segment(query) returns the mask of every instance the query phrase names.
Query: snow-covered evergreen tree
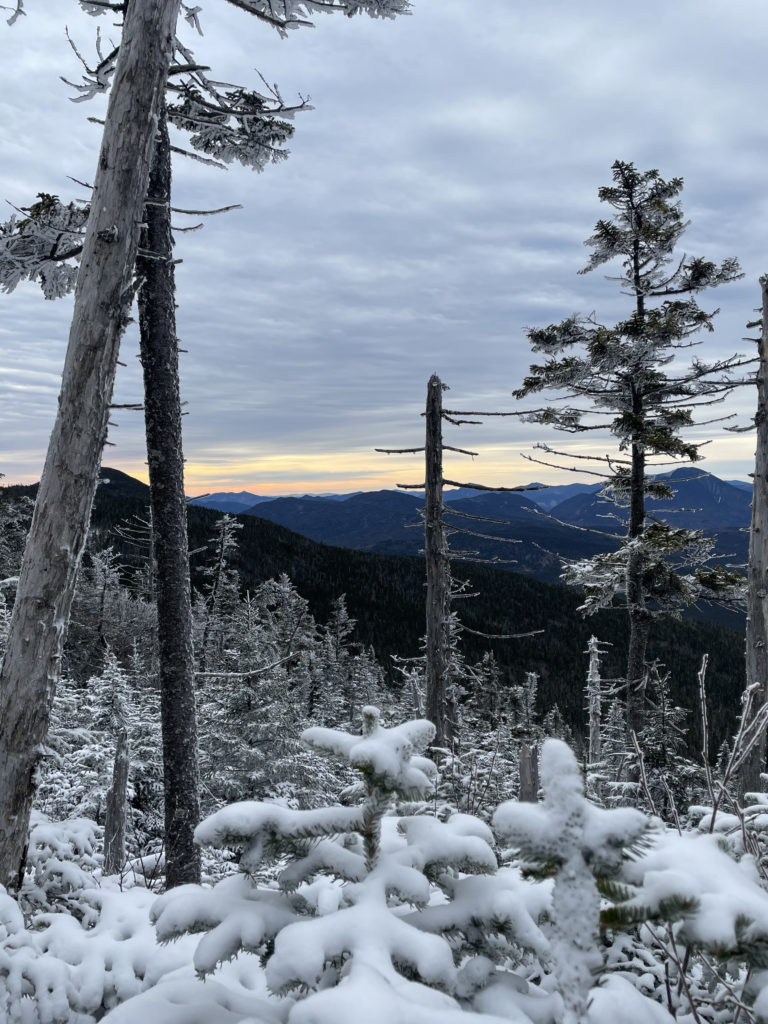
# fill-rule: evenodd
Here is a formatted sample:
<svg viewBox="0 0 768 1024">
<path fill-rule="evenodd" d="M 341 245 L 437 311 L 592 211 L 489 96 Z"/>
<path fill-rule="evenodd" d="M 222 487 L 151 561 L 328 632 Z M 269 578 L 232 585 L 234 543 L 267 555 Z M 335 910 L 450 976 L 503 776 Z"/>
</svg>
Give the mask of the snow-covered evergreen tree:
<svg viewBox="0 0 768 1024">
<path fill-rule="evenodd" d="M 137 594 L 130 585 L 125 587 L 118 556 L 112 546 L 99 550 L 88 549 L 85 562 L 79 573 L 64 658 L 65 672 L 71 678 L 81 682 L 100 671 L 107 651 L 112 651 L 123 665 L 130 659 L 136 641 L 140 641 L 149 664 L 156 660 L 156 608 L 141 594 Z"/>
<path fill-rule="evenodd" d="M 128 801 L 125 842 L 127 854 L 134 858 L 159 849 L 162 835 L 162 765 L 158 697 L 157 691 L 147 679 L 137 655 L 126 670 L 109 650 L 101 672 L 83 685 L 68 679 L 62 680 L 54 702 L 48 746 L 40 767 L 37 806 L 55 820 L 76 817 L 87 817 L 100 825 L 104 824 L 121 729 L 125 728 L 125 747 L 130 751 L 126 794 Z"/>
<path fill-rule="evenodd" d="M 489 818 L 498 803 L 508 798 L 517 790 L 519 774 L 519 755 L 521 739 L 528 732 L 521 732 L 521 693 L 531 696 L 525 687 L 514 688 L 511 700 L 507 689 L 503 687 L 499 667 L 491 652 L 487 652 L 477 664 L 464 667 L 462 686 L 466 696 L 461 705 L 459 742 L 449 756 L 442 760 L 439 767 L 438 795 L 453 809 Z M 531 717 L 530 728 L 533 736 L 534 721 Z M 535 704 L 535 685 L 531 700 Z"/>
<path fill-rule="evenodd" d="M 233 564 L 237 548 L 237 533 L 243 526 L 232 516 L 225 514 L 215 524 L 215 534 L 207 541 L 210 552 L 207 562 L 199 571 L 204 580 L 201 597 L 195 604 L 196 622 L 195 650 L 200 669 L 205 672 L 213 665 L 219 668 L 225 667 L 228 653 L 232 645 L 234 636 L 234 619 L 239 606 L 240 576 Z"/>
<path fill-rule="evenodd" d="M 335 632 L 333 644 L 319 631 L 305 599 L 300 596 L 287 576 L 265 582 L 227 613 L 225 624 L 218 627 L 208 617 L 209 635 L 228 636 L 219 661 L 211 655 L 207 672 L 199 674 L 200 738 L 205 803 L 211 808 L 224 801 L 249 798 L 282 797 L 308 807 L 323 801 L 341 782 L 324 760 L 313 757 L 300 742 L 301 733 L 311 720 L 334 725 L 341 719 L 344 700 L 362 699 L 352 687 L 369 688 L 378 668 L 364 654 L 354 655 L 348 646 L 349 636 L 345 629 Z"/>
<path fill-rule="evenodd" d="M 240 873 L 207 890 L 187 887 L 160 897 L 153 911 L 159 936 L 167 940 L 189 931 L 206 930 L 195 957 L 196 970 L 206 975 L 242 948 L 264 956 L 268 986 L 276 993 L 291 993 L 299 1000 L 288 1013 L 289 1024 L 347 1021 L 364 1002 L 368 1022 L 407 1020 L 409 1024 L 458 1023 L 467 1017 L 499 1022 L 502 1017 L 476 1012 L 473 1004 L 496 989 L 495 998 L 520 1005 L 531 999 L 546 1013 L 548 996 L 506 970 L 508 956 L 519 958 L 521 949 L 545 951 L 547 944 L 536 922 L 547 899 L 545 886 L 524 882 L 513 868 L 496 878 L 497 861 L 489 828 L 473 816 L 457 814 L 443 822 L 422 813 L 395 820 L 387 814 L 401 802 L 411 806 L 429 794 L 435 765 L 419 755 L 435 734 L 432 724 L 421 720 L 390 728 L 382 727 L 377 709 L 364 709 L 362 736 L 314 726 L 303 737 L 312 748 L 343 759 L 361 775 L 352 804 L 297 812 L 275 804 L 243 803 L 222 809 L 200 825 L 196 836 L 203 844 L 239 850 Z M 277 874 L 278 888 L 256 885 L 268 862 L 287 858 L 288 864 Z M 430 882 L 442 889 L 441 905 L 430 906 Z"/>
<path fill-rule="evenodd" d="M 25 543 L 34 504 L 32 499 L 24 496 L 9 501 L 0 488 L 0 582 L 16 577 L 19 571 Z"/>
<path fill-rule="evenodd" d="M 552 933 L 551 948 L 554 974 L 563 1002 L 562 1024 L 583 1024 L 587 1021 L 590 993 L 604 966 L 600 944 L 600 895 L 596 879 L 617 876 L 623 863 L 625 848 L 637 843 L 647 832 L 648 824 L 644 815 L 632 809 L 601 810 L 586 800 L 578 765 L 572 751 L 560 740 L 548 739 L 542 748 L 541 777 L 544 796 L 542 804 L 505 803 L 498 808 L 494 817 L 494 827 L 519 850 L 524 859 L 553 870 L 555 879 L 552 900 Z"/>
<path fill-rule="evenodd" d="M 585 589 L 585 612 L 611 605 L 618 594 L 628 609 L 630 635 L 626 675 L 628 726 L 638 734 L 643 727 L 645 659 L 651 617 L 658 606 L 676 608 L 735 581 L 729 573 L 696 574 L 713 550 L 700 531 L 679 530 L 646 515 L 646 498 L 671 498 L 672 490 L 662 481 L 651 479 L 654 457 L 686 463 L 700 459 L 700 443 L 683 440 L 681 431 L 694 425 L 694 410 L 719 399 L 733 387 L 732 373 L 746 361 L 735 355 L 708 362 L 697 359 L 686 369 L 671 365 L 680 351 L 696 344 L 695 335 L 712 328 L 713 315 L 698 307 L 696 294 L 741 277 L 737 260 L 728 258 L 721 264 L 674 252 L 687 225 L 678 198 L 683 186 L 682 178 L 663 179 L 657 170 L 638 171 L 633 164 L 617 160 L 612 167 L 613 183 L 598 190 L 599 199 L 613 209 L 610 218 L 600 219 L 586 244 L 593 250 L 584 273 L 618 260 L 621 268 L 615 279 L 634 304 L 626 319 L 610 327 L 591 317 L 571 316 L 560 323 L 527 332 L 534 351 L 544 354 L 546 362 L 534 366 L 515 395 L 519 398 L 545 391 L 561 392 L 565 402 L 532 411 L 527 418 L 573 434 L 603 428 L 613 436 L 619 451 L 593 457 L 592 475 L 606 475 L 602 496 L 613 502 L 625 533 L 620 550 L 568 565 L 565 578 Z"/>
<path fill-rule="evenodd" d="M 650 810 L 669 822 L 674 822 L 676 813 L 687 810 L 690 804 L 700 801 L 705 787 L 703 767 L 692 762 L 686 755 L 686 741 L 688 710 L 674 705 L 670 690 L 670 673 L 663 671 L 663 667 L 655 663 L 650 667 L 647 700 L 646 726 L 638 738 L 643 760 L 645 786 L 648 791 L 646 795 L 652 804 Z"/>
<path fill-rule="evenodd" d="M 4 651 L 10 625 L 11 613 L 26 536 L 33 509 L 33 501 L 25 497 L 12 501 L 7 499 L 0 489 L 0 659 Z"/>
</svg>

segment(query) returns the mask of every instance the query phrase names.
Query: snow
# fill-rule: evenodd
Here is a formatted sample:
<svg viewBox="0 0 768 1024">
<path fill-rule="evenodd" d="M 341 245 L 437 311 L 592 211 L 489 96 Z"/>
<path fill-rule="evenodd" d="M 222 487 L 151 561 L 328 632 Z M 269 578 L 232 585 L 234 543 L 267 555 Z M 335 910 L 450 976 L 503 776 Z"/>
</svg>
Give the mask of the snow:
<svg viewBox="0 0 768 1024">
<path fill-rule="evenodd" d="M 477 834 L 467 834 L 469 827 L 466 820 L 470 815 L 454 815 L 445 823 L 427 816 L 405 818 L 400 821 L 399 828 L 405 835 L 409 844 L 416 848 L 415 856 L 420 870 L 441 868 L 450 865 L 460 870 L 494 872 L 498 866 L 496 856 L 488 843 L 493 841 L 489 829 L 476 819 L 478 828 L 473 829 Z"/>
<path fill-rule="evenodd" d="M 588 1018 L 589 1024 L 670 1024 L 674 1020 L 664 1007 L 643 997 L 633 985 L 623 978 L 615 976 L 607 976 L 602 983 L 591 991 Z"/>
<path fill-rule="evenodd" d="M 156 928 L 158 940 L 164 942 L 175 940 L 189 932 L 206 932 L 194 953 L 194 967 L 201 976 L 210 973 L 221 963 L 230 960 L 242 949 L 257 951 L 264 941 L 271 939 L 297 916 L 283 893 L 254 888 L 245 875 L 239 874 L 225 878 L 212 889 L 191 885 L 176 887 L 157 899 L 151 907 L 151 919 Z"/>
<path fill-rule="evenodd" d="M 164 977 L 156 986 L 109 1013 L 104 1019 L 109 1024 L 282 1024 L 287 1006 L 269 1002 L 263 983 L 263 973 L 256 958 L 244 955 L 235 962 L 223 966 L 217 977 L 203 982 L 197 979 L 188 965 Z"/>
<path fill-rule="evenodd" d="M 297 810 L 282 804 L 241 800 L 214 813 L 196 829 L 197 841 L 213 849 L 240 849 L 239 870 L 211 886 L 186 885 L 156 896 L 140 883 L 120 890 L 117 878 L 102 878 L 101 829 L 82 817 L 59 823 L 34 815 L 25 897 L 33 910 L 33 928 L 13 899 L 0 890 L 0 1020 L 19 1024 L 219 1024 L 498 1024 L 685 1024 L 685 1008 L 674 1018 L 668 1013 L 659 954 L 629 925 L 604 943 L 599 930 L 601 903 L 595 877 L 616 881 L 616 917 L 669 920 L 679 947 L 732 959 L 731 973 L 742 987 L 748 964 L 768 950 L 768 898 L 755 860 L 724 834 L 672 832 L 632 808 L 603 809 L 587 801 L 578 762 L 566 744 L 547 739 L 541 757 L 542 802 L 535 804 L 508 802 L 496 809 L 494 829 L 468 813 L 436 817 L 424 802 L 397 816 L 398 799 L 430 784 L 431 771 L 418 752 L 432 735 L 422 722 L 384 729 L 375 710 L 367 708 L 364 737 L 329 729 L 308 730 L 313 747 L 343 754 L 363 776 L 358 806 Z M 768 971 L 751 974 L 756 1020 L 768 1019 Z M 519 861 L 499 864 L 497 836 L 519 851 Z M 545 867 L 547 879 L 524 876 L 523 865 Z M 754 797 L 753 818 L 764 814 L 768 797 Z M 694 810 L 706 826 L 708 808 Z"/>
<path fill-rule="evenodd" d="M 684 911 L 681 933 L 685 940 L 711 949 L 735 950 L 744 942 L 768 944 L 768 894 L 762 886 L 753 859 L 747 855 L 736 861 L 721 848 L 719 838 L 713 835 L 679 834 L 670 832 L 663 835 L 643 857 L 627 866 L 627 879 L 638 886 L 637 894 L 626 904 L 646 907 L 657 912 L 667 900 L 688 900 L 691 906 Z"/>
<path fill-rule="evenodd" d="M 336 807 L 307 810 L 294 810 L 280 805 L 241 800 L 226 807 L 210 816 L 195 829 L 195 843 L 221 849 L 231 847 L 242 849 L 241 868 L 255 872 L 271 848 L 275 848 L 281 838 L 319 835 L 354 831 L 362 826 L 361 809 Z"/>
<path fill-rule="evenodd" d="M 302 735 L 303 741 L 316 749 L 344 757 L 354 767 L 371 777 L 375 784 L 388 792 L 398 790 L 402 795 L 417 798 L 429 793 L 436 770 L 432 761 L 417 755 L 417 751 L 425 749 L 434 737 L 434 726 L 426 720 L 409 721 L 389 729 L 379 725 L 379 710 L 366 706 L 363 710 L 363 736 L 355 736 L 339 730 L 317 727 L 306 729 Z"/>
<path fill-rule="evenodd" d="M 461 877 L 454 882 L 451 902 L 433 905 L 405 919 L 424 931 L 449 934 L 459 930 L 468 930 L 473 921 L 493 920 L 498 929 L 507 931 L 520 947 L 529 949 L 546 958 L 550 952 L 549 942 L 537 922 L 550 910 L 552 883 L 533 883 L 523 880 L 519 868 L 502 868 L 493 876 Z"/>
<path fill-rule="evenodd" d="M 149 906 L 154 897 L 142 887 L 121 891 L 105 884 L 83 894 L 81 898 L 89 914 L 82 924 L 68 913 L 48 913 L 37 918 L 38 928 L 33 931 L 25 929 L 16 902 L 0 891 L 0 920 L 7 934 L 0 942 L 0 1007 L 6 1006 L 10 1021 L 21 1005 L 25 1007 L 19 1020 L 49 1022 L 95 1019 L 103 1008 L 110 1008 L 154 986 L 166 975 L 191 962 L 195 940 L 187 939 L 170 947 L 159 947 L 149 920 Z M 82 1016 L 70 1018 L 71 1011 Z"/>
<path fill-rule="evenodd" d="M 602 955 L 599 948 L 599 922 L 600 898 L 593 874 L 617 869 L 622 862 L 622 850 L 648 830 L 645 815 L 631 809 L 606 810 L 592 806 L 586 799 L 580 771 L 573 753 L 564 742 L 548 738 L 542 748 L 540 771 L 544 800 L 539 806 L 508 802 L 498 808 L 494 817 L 495 828 L 519 848 L 525 858 L 557 865 L 552 896 L 552 925 L 551 953 L 564 1006 L 562 1024 L 583 1024 L 593 979 L 602 968 Z"/>
<path fill-rule="evenodd" d="M 471 1024 L 473 1017 L 487 1024 L 507 1024 L 509 1017 L 485 1015 L 480 1018 L 463 1011 L 455 999 L 445 994 L 399 976 L 382 975 L 375 967 L 367 964 L 359 964 L 354 972 L 344 977 L 336 987 L 314 994 L 311 998 L 296 1004 L 288 1016 L 288 1024 L 361 1024 L 361 1020 L 368 1024 Z M 530 1024 L 523 1018 L 520 1024 Z"/>
<path fill-rule="evenodd" d="M 355 906 L 340 909 L 336 914 L 294 922 L 280 932 L 275 943 L 275 951 L 266 968 L 267 983 L 274 992 L 283 992 L 302 984 L 313 988 L 319 984 L 326 962 L 349 956 L 353 965 L 365 964 L 394 984 L 397 974 L 393 962 L 410 965 L 424 983 L 449 991 L 453 988 L 455 971 L 450 945 L 441 937 L 421 933 L 394 915 L 373 895 Z"/>
<path fill-rule="evenodd" d="M 483 1014 L 496 1014 L 512 1024 L 551 1024 L 562 1011 L 562 1002 L 556 994 L 548 993 L 529 984 L 515 975 L 497 974 L 475 999 L 474 1004 Z"/>
</svg>

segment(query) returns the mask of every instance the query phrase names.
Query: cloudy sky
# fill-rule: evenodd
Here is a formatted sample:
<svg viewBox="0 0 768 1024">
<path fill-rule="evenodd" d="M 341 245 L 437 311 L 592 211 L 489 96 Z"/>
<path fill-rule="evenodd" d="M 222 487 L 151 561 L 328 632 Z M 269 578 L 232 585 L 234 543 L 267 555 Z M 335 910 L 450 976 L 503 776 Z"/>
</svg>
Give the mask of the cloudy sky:
<svg viewBox="0 0 768 1024">
<path fill-rule="evenodd" d="M 258 175 L 235 166 L 226 173 L 179 158 L 175 166 L 175 206 L 195 208 L 241 203 L 245 209 L 209 220 L 203 232 L 177 235 L 179 328 L 182 344 L 188 493 L 245 489 L 264 494 L 370 489 L 423 479 L 419 458 L 376 455 L 373 448 L 420 445 L 425 384 L 433 371 L 449 384 L 452 407 L 506 410 L 518 407 L 511 396 L 531 362 L 524 329 L 595 309 L 603 323 L 627 314 L 627 300 L 598 272 L 578 277 L 587 255 L 583 245 L 601 211 L 596 195 L 617 158 L 685 177 L 686 250 L 709 258 L 740 257 L 746 278 L 703 298 L 703 305 L 722 310 L 705 356 L 755 348 L 741 341 L 759 298 L 757 277 L 768 269 L 765 241 L 768 212 L 765 45 L 768 38 L 768 6 L 761 0 L 647 0 L 642 5 L 614 0 L 519 2 L 515 0 L 414 0 L 412 16 L 390 21 L 325 16 L 285 39 L 220 0 L 201 0 L 202 39 L 185 29 L 183 36 L 216 78 L 256 87 L 258 70 L 290 100 L 308 95 L 315 110 L 298 115 L 290 158 Z M 28 16 L 0 32 L 0 199 L 23 207 L 41 190 L 69 199 L 85 192 L 68 179 L 93 180 L 100 129 L 86 120 L 101 107 L 73 103 L 59 76 L 80 77 L 64 28 L 89 56 L 97 22 L 108 37 L 110 20 L 88 18 L 73 0 L 26 0 Z M 53 419 L 71 309 L 69 300 L 48 302 L 29 284 L 0 299 L 0 468 L 9 483 L 38 478 Z M 481 459 L 450 462 L 450 476 L 496 485 L 559 477 L 522 459 L 537 440 L 581 450 L 577 442 L 510 419 L 454 431 L 448 442 L 481 451 Z M 104 462 L 144 476 L 142 415 L 123 412 Z M 727 478 L 748 475 L 754 447 L 751 435 L 720 434 L 708 448 L 707 469 Z M 116 401 L 140 400 L 136 337 L 130 331 L 124 340 Z M 742 388 L 732 407 L 746 423 L 754 402 L 752 388 Z"/>
</svg>

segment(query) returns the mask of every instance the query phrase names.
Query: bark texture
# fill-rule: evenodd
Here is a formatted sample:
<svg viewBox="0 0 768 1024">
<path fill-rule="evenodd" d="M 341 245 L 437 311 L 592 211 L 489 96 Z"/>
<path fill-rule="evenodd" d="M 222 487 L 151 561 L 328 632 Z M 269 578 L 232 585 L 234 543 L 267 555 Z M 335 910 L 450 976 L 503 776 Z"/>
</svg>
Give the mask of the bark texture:
<svg viewBox="0 0 768 1024">
<path fill-rule="evenodd" d="M 149 184 L 141 249 L 150 255 L 138 257 L 137 271 L 142 282 L 139 292 L 140 351 L 144 380 L 145 421 L 152 515 L 159 650 L 159 665 L 165 804 L 166 887 L 200 882 L 200 851 L 193 841 L 193 831 L 199 821 L 199 798 L 194 670 L 182 427 L 175 307 L 175 283 L 170 212 L 171 188 L 171 154 L 164 104 L 158 124 L 157 140 Z"/>
<path fill-rule="evenodd" d="M 519 761 L 519 774 L 520 780 L 518 798 L 519 802 L 538 802 L 538 795 L 540 786 L 539 775 L 539 753 L 536 745 L 530 746 L 523 744 L 520 750 Z"/>
<path fill-rule="evenodd" d="M 602 707 L 599 640 L 593 635 L 588 642 L 589 664 L 587 680 L 587 695 L 589 730 L 588 763 L 594 765 L 601 761 L 602 751 L 602 725 L 601 721 Z"/>
<path fill-rule="evenodd" d="M 446 710 L 446 679 L 449 657 L 449 643 L 448 622 L 450 599 L 450 578 L 449 559 L 443 519 L 442 416 L 443 383 L 433 374 L 428 383 L 426 408 L 425 481 L 425 545 L 426 567 L 426 713 L 436 730 L 433 746 L 444 747 L 449 743 Z"/>
<path fill-rule="evenodd" d="M 15 886 L 22 862 L 33 795 L 33 775 L 40 745 L 45 738 L 60 665 L 62 645 L 87 532 L 107 425 L 120 339 L 130 312 L 133 273 L 159 108 L 171 58 L 179 0 L 132 0 L 125 15 L 121 46 L 108 107 L 78 280 L 57 416 L 51 437 L 22 568 L 6 651 L 0 675 L 0 883 Z"/>
<path fill-rule="evenodd" d="M 762 297 L 762 317 L 760 337 L 758 342 L 759 360 L 757 373 L 756 450 L 749 550 L 746 641 L 745 646 L 747 691 L 756 683 L 762 687 L 762 693 L 755 704 L 756 709 L 768 700 L 768 366 L 768 276 L 760 278 Z M 742 792 L 759 791 L 761 787 L 760 773 L 765 770 L 766 738 L 764 732 L 746 760 L 741 772 L 740 787 Z"/>
<path fill-rule="evenodd" d="M 108 875 L 121 873 L 125 863 L 125 842 L 127 803 L 127 793 L 130 753 L 127 731 L 124 722 L 117 730 L 115 755 L 112 784 L 107 793 L 106 801 L 104 843 L 104 873 Z"/>
</svg>

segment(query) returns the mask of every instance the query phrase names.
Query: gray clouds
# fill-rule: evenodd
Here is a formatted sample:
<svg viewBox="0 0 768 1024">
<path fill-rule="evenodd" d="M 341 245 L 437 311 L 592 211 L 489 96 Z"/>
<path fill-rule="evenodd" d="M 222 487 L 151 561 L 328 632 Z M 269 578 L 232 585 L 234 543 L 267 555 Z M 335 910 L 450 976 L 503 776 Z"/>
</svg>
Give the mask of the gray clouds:
<svg viewBox="0 0 768 1024">
<path fill-rule="evenodd" d="M 413 16 L 392 22 L 326 17 L 283 40 L 228 5 L 203 3 L 204 38 L 184 36 L 216 78 L 257 85 L 256 69 L 279 84 L 286 101 L 308 93 L 316 110 L 298 115 L 290 159 L 258 175 L 234 166 L 226 175 L 180 158 L 175 165 L 175 205 L 194 209 L 241 201 L 246 209 L 208 220 L 204 231 L 178 235 L 179 330 L 184 347 L 183 384 L 190 414 L 185 421 L 190 490 L 211 489 L 337 490 L 419 477 L 417 463 L 383 459 L 372 448 L 418 443 L 425 380 L 436 371 L 452 386 L 451 400 L 468 407 L 507 408 L 530 359 L 523 328 L 594 308 L 605 321 L 623 314 L 622 296 L 599 274 L 576 276 L 585 259 L 584 241 L 601 211 L 595 195 L 616 157 L 687 179 L 683 204 L 693 223 L 685 241 L 691 250 L 716 259 L 738 254 L 748 277 L 705 300 L 723 311 L 706 353 L 738 350 L 744 324 L 758 300 L 756 278 L 763 270 L 766 144 L 763 127 L 763 42 L 768 36 L 768 12 L 760 1 L 686 0 L 623 6 L 607 0 L 530 5 L 488 0 L 481 7 L 458 0 L 415 0 Z M 95 163 L 99 130 L 84 120 L 100 110 L 71 102 L 57 75 L 78 78 L 62 32 L 65 19 L 84 53 L 96 25 L 72 2 L 59 14 L 34 9 L 12 29 L 0 28 L 5 86 L 0 92 L 0 196 L 21 205 L 40 192 L 83 194 L 66 176 L 89 180 Z M 38 475 L 52 419 L 68 321 L 67 303 L 47 304 L 32 289 L 2 297 L 0 328 L 0 469 L 11 479 Z M 454 472 L 519 483 L 531 476 L 516 454 L 538 438 L 537 428 L 504 422 L 466 432 L 460 443 L 485 450 L 479 466 Z M 143 462 L 140 415 L 121 414 L 105 461 L 138 472 Z M 752 441 L 731 436 L 713 448 L 710 470 L 729 476 L 747 473 Z M 117 402 L 140 395 L 135 337 L 126 336 Z M 748 416 L 752 395 L 744 388 L 742 418 Z"/>
</svg>

